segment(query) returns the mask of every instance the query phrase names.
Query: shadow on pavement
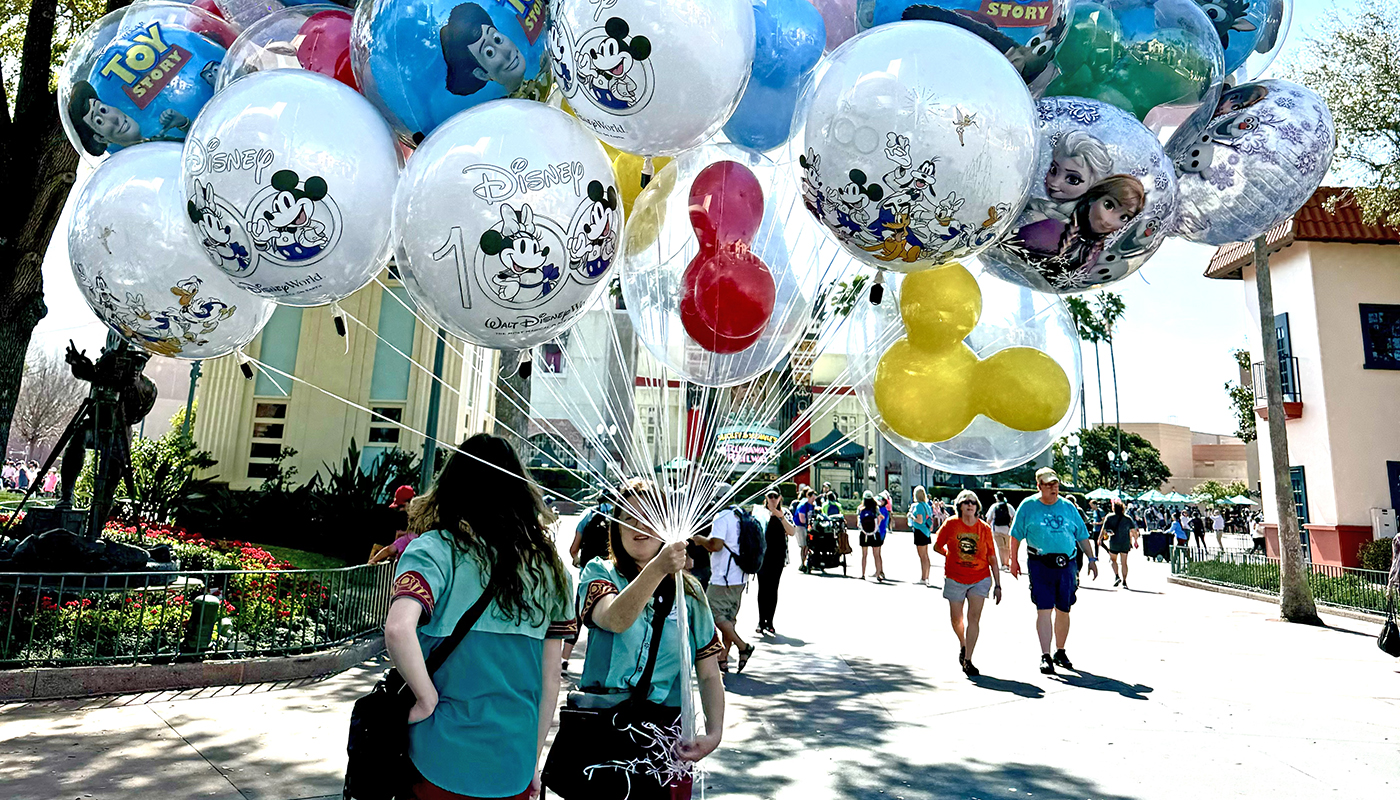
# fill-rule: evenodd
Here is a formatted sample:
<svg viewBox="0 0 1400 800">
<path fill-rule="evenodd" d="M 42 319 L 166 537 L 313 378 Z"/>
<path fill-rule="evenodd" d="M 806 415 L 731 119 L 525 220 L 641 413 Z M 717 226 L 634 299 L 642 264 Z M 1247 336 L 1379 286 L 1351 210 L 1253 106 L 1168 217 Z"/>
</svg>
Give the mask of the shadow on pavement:
<svg viewBox="0 0 1400 800">
<path fill-rule="evenodd" d="M 1146 700 L 1145 695 L 1153 691 L 1153 687 L 1140 684 L 1134 684 L 1130 685 L 1116 679 L 1100 676 L 1082 669 L 1077 668 L 1069 672 L 1060 672 L 1052 678 L 1058 681 L 1079 688 L 1116 692 L 1126 698 L 1141 700 Z"/>
<path fill-rule="evenodd" d="M 775 635 L 770 634 L 758 639 L 753 640 L 764 644 L 776 646 L 784 646 L 798 648 L 807 646 L 808 642 L 804 640 L 779 634 Z"/>
<path fill-rule="evenodd" d="M 1043 689 L 1036 685 L 1018 681 L 998 678 L 984 674 L 969 679 L 972 683 L 980 688 L 1009 693 L 1025 698 L 1038 699 L 1044 697 L 1045 693 Z"/>
<path fill-rule="evenodd" d="M 837 774 L 833 782 L 834 796 L 844 798 L 882 798 L 901 797 L 907 800 L 991 800 L 995 798 L 1033 798 L 1037 800 L 1133 800 L 1127 796 L 1106 793 L 1091 779 L 1046 764 L 992 763 L 969 760 L 921 764 L 886 754 L 881 754 L 875 766 L 854 766 Z M 931 753 L 929 759 L 937 759 L 937 753 Z"/>
</svg>

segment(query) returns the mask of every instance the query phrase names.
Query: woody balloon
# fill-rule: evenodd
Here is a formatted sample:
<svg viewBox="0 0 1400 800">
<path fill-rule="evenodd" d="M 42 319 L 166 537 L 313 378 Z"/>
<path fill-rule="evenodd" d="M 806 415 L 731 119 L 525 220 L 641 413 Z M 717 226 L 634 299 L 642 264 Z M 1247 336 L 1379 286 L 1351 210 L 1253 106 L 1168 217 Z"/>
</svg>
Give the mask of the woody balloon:
<svg viewBox="0 0 1400 800">
<path fill-rule="evenodd" d="M 388 124 L 362 96 L 340 82 L 308 70 L 280 69 L 249 74 L 220 92 L 196 121 L 185 144 L 183 182 L 188 222 L 211 261 L 244 290 L 288 306 L 310 307 L 338 301 L 368 283 L 389 259 L 389 208 L 398 173 L 398 154 Z"/>
<path fill-rule="evenodd" d="M 546 342 L 571 325 L 606 286 L 610 270 L 619 260 L 624 215 L 610 162 L 600 143 L 571 116 L 546 105 L 525 100 L 504 100 L 482 105 L 454 117 L 421 143 L 403 172 L 392 204 L 397 263 L 406 289 L 419 308 L 446 329 L 477 346 L 519 351 Z"/>
<path fill-rule="evenodd" d="M 213 95 L 219 66 L 238 32 L 230 24 L 200 8 L 179 3 L 148 0 L 105 15 L 78 36 L 66 58 L 58 80 L 60 118 L 67 135 L 81 156 L 92 162 L 121 149 L 148 142 L 184 140 L 194 119 Z"/>
</svg>

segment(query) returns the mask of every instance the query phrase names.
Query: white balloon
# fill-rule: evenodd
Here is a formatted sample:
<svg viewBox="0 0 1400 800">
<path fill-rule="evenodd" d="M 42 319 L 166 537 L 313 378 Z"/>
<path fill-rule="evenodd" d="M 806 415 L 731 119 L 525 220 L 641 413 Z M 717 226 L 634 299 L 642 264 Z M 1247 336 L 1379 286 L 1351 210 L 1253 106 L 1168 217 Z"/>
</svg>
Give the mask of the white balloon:
<svg viewBox="0 0 1400 800">
<path fill-rule="evenodd" d="M 154 143 L 117 152 L 100 165 L 75 198 L 68 234 L 69 257 L 76 282 L 95 315 L 129 341 L 156 355 L 195 360 L 215 358 L 236 351 L 251 341 L 268 321 L 276 305 L 238 289 L 222 272 L 209 266 L 200 246 L 186 224 L 185 200 L 180 187 L 181 147 L 176 143 Z"/>
<path fill-rule="evenodd" d="M 1033 179 L 1038 142 L 1034 101 L 1014 65 L 977 35 L 937 22 L 911 21 L 879 26 L 846 42 L 829 57 L 808 99 L 804 138 L 807 150 L 800 160 L 806 206 L 856 258 L 874 267 L 911 272 L 975 254 L 991 245 L 1006 231 L 1025 202 Z"/>
<path fill-rule="evenodd" d="M 673 0 L 562 0 L 556 8 L 548 33 L 548 46 L 556 85 L 576 115 L 600 138 L 624 151 L 651 156 L 675 155 L 698 145 L 719 131 L 735 110 L 748 82 L 754 55 L 754 14 L 749 0 L 706 0 L 702 3 Z"/>
<path fill-rule="evenodd" d="M 606 286 L 608 273 L 620 256 L 623 214 L 611 164 L 599 142 L 568 114 L 535 101 L 497 100 L 463 111 L 438 127 L 416 150 L 402 176 L 393 203 L 394 242 L 403 283 L 416 304 L 441 326 L 475 345 L 517 351 L 545 342 L 570 326 Z"/>
<path fill-rule="evenodd" d="M 242 288 L 285 305 L 305 307 L 325 304 L 344 298 L 369 282 L 386 263 L 389 255 L 390 206 L 399 168 L 398 150 L 388 124 L 360 94 L 333 79 L 305 70 L 274 70 L 250 74 L 218 93 L 195 122 L 185 143 L 183 185 L 189 206 L 189 224 L 211 260 Z"/>
</svg>

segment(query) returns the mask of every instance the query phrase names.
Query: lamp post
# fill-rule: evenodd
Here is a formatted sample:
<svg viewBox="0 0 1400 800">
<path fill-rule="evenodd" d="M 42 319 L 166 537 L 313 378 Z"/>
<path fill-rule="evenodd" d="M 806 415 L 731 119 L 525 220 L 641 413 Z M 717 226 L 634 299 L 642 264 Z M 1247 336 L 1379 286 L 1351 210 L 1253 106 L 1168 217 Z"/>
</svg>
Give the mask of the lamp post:
<svg viewBox="0 0 1400 800">
<path fill-rule="evenodd" d="M 1080 439 L 1077 434 L 1071 434 L 1060 448 L 1061 453 L 1070 462 L 1071 470 L 1071 484 L 1078 489 L 1078 471 L 1080 460 L 1083 454 L 1083 449 L 1080 443 Z"/>
<path fill-rule="evenodd" d="M 614 460 L 614 452 L 616 448 L 615 440 L 618 434 L 618 427 L 614 424 L 605 425 L 601 422 L 596 425 L 595 431 L 599 442 L 606 442 L 604 455 L 606 466 L 616 468 Z"/>
<path fill-rule="evenodd" d="M 1122 473 L 1126 470 L 1129 459 L 1129 455 L 1127 451 L 1120 451 L 1116 454 L 1110 450 L 1107 454 L 1111 467 L 1115 474 L 1115 489 L 1121 489 L 1122 485 Z"/>
</svg>

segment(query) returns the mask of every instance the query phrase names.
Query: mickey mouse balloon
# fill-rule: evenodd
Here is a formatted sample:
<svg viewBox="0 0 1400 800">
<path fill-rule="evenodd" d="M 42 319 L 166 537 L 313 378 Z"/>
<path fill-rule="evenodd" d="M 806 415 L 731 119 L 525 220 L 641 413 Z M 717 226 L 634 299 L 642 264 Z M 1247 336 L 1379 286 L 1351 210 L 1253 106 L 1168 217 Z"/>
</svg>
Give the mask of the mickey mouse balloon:
<svg viewBox="0 0 1400 800">
<path fill-rule="evenodd" d="M 219 93 L 195 123 L 185 144 L 183 183 L 188 221 L 210 260 L 245 290 L 289 306 L 316 306 L 340 300 L 366 284 L 386 263 L 389 255 L 389 208 L 398 173 L 398 155 L 393 136 L 384 120 L 362 96 L 340 82 L 311 71 L 283 69 L 248 74 Z"/>
<path fill-rule="evenodd" d="M 82 156 L 92 162 L 109 153 L 146 142 L 184 140 L 192 122 L 213 95 L 219 66 L 238 32 L 227 22 L 197 7 L 179 3 L 148 0 L 105 15 L 81 34 L 70 49 L 59 77 L 59 117 L 70 140 Z"/>
<path fill-rule="evenodd" d="M 611 165 L 601 145 L 572 116 L 543 104 L 519 100 L 500 100 L 454 116 L 421 144 L 404 170 L 392 205 L 397 262 L 405 287 L 416 304 L 443 327 L 473 344 L 505 350 L 525 349 L 548 340 L 571 325 L 606 285 L 609 270 L 619 260 L 623 215 Z"/>
<path fill-rule="evenodd" d="M 560 0 L 548 33 L 555 83 L 579 119 L 601 139 L 623 151 L 651 156 L 674 155 L 692 148 L 716 133 L 734 112 L 748 80 L 754 56 L 754 14 L 749 0 L 706 0 L 703 4 L 673 0 Z"/>
<path fill-rule="evenodd" d="M 351 60 L 363 91 L 403 138 L 416 144 L 455 113 L 492 100 L 515 97 L 544 97 L 548 87 L 543 79 L 547 0 L 367 0 L 356 7 Z"/>
<path fill-rule="evenodd" d="M 911 273 L 983 251 L 1005 232 L 1024 203 L 1032 181 L 1037 142 L 1035 105 L 1019 73 L 1002 55 L 977 36 L 946 24 L 911 20 L 879 26 L 847 42 L 830 56 L 812 94 L 805 125 L 805 154 L 799 159 L 806 207 L 854 256 L 872 266 Z"/>
</svg>

